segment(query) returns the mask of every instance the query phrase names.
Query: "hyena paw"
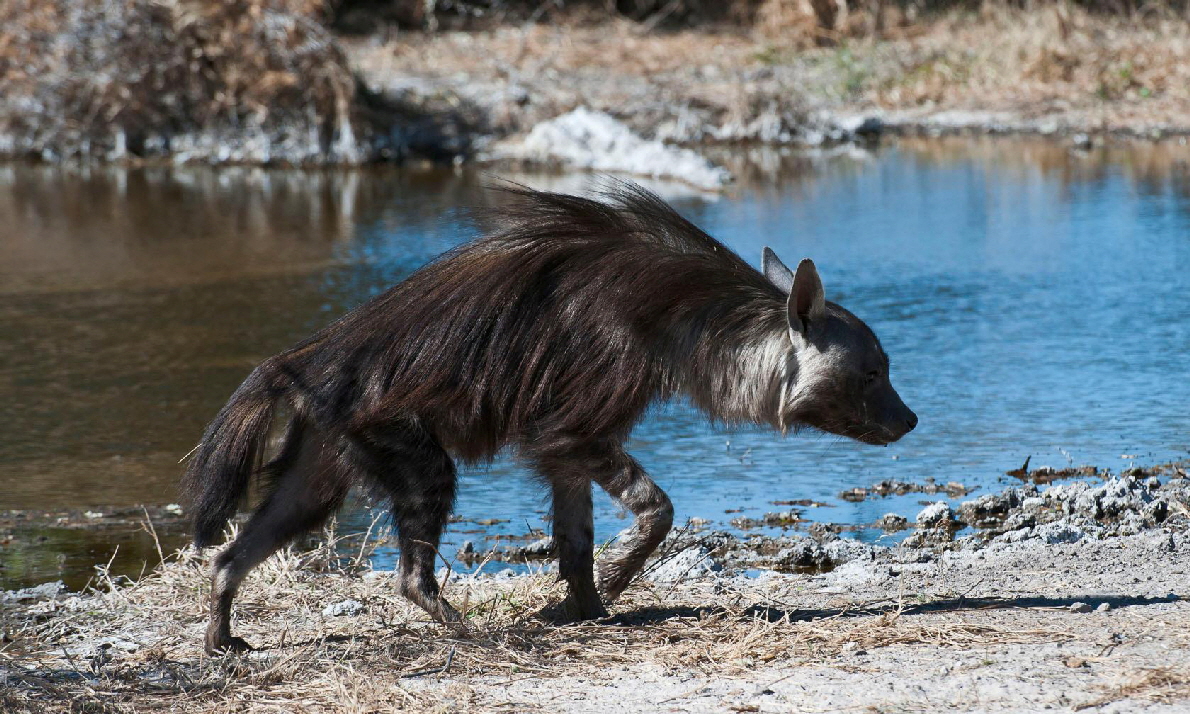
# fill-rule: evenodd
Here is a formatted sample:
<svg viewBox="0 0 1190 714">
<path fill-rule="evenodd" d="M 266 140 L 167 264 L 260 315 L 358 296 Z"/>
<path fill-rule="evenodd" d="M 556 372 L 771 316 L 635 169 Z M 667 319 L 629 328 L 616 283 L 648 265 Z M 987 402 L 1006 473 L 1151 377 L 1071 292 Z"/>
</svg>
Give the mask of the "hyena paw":
<svg viewBox="0 0 1190 714">
<path fill-rule="evenodd" d="M 245 653 L 255 649 L 243 639 L 237 636 L 228 635 L 221 637 L 207 637 L 205 648 L 206 654 L 214 656 L 219 655 Z"/>
<path fill-rule="evenodd" d="M 572 621 L 594 620 L 608 617 L 609 613 L 597 593 L 591 591 L 586 598 L 571 592 L 561 604 Z"/>
<path fill-rule="evenodd" d="M 572 595 L 568 595 L 563 601 L 547 606 L 537 613 L 538 618 L 548 623 L 555 624 L 566 624 L 583 621 L 598 620 L 609 616 L 608 612 L 601 602 L 581 602 Z"/>
<path fill-rule="evenodd" d="M 625 569 L 619 562 L 613 561 L 599 565 L 599 588 L 606 602 L 614 602 L 621 594 L 630 582 L 636 571 L 629 569 Z"/>
<path fill-rule="evenodd" d="M 448 601 L 439 599 L 438 604 L 438 611 L 435 618 L 440 622 L 448 624 L 461 622 L 463 617 Z"/>
</svg>

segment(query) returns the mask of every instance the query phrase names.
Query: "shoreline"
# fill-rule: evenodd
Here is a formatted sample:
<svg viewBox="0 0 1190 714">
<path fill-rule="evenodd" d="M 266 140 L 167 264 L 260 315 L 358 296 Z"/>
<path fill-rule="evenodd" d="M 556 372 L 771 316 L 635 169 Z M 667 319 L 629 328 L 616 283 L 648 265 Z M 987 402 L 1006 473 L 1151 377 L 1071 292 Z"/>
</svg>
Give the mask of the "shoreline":
<svg viewBox="0 0 1190 714">
<path fill-rule="evenodd" d="M 225 165 L 349 166 L 416 161 L 446 164 L 513 157 L 535 163 L 575 164 L 564 154 L 548 156 L 518 148 L 535 129 L 579 109 L 608 115 L 642 141 L 693 149 L 741 145 L 814 147 L 866 141 L 878 136 L 1015 135 L 1057 137 L 1082 149 L 1106 140 L 1186 141 L 1190 132 L 1190 69 L 1181 60 L 1190 44 L 1190 23 L 1171 17 L 1133 19 L 1093 14 L 1074 6 L 1025 10 L 990 5 L 978 12 L 951 10 L 898 24 L 880 35 L 843 37 L 831 46 L 816 46 L 798 23 L 771 26 L 711 25 L 660 32 L 647 23 L 571 17 L 554 24 L 497 23 L 482 29 L 435 32 L 380 30 L 369 36 L 340 35 L 300 14 L 273 18 L 304 28 L 275 47 L 252 34 L 285 68 L 271 85 L 236 85 L 234 92 L 250 103 L 282 102 L 276 111 L 228 119 L 216 111 L 209 120 L 179 121 L 134 116 L 88 131 L 61 113 L 77 88 L 45 67 L 45 86 L 34 72 L 15 77 L 8 101 L 0 98 L 0 155 L 8 160 L 35 158 L 52 163 L 136 163 L 147 161 Z M 188 27 L 156 27 L 136 0 L 109 22 L 145 23 L 156 32 L 186 32 Z M 231 55 L 227 82 L 255 70 L 257 59 Z M 303 72 L 331 78 L 294 93 Z M 121 118 L 130 110 L 113 98 L 87 100 L 117 102 L 105 110 Z M 316 38 L 324 53 L 313 52 L 301 32 Z M 211 23 L 231 23 L 235 18 L 213 15 Z M 156 53 L 154 61 L 172 62 L 166 54 Z"/>
<path fill-rule="evenodd" d="M 1030 482 L 970 500 L 955 510 L 934 505 L 921 510 L 912 536 L 897 546 L 866 545 L 830 534 L 750 538 L 715 532 L 672 536 L 606 621 L 556 626 L 540 616 L 564 594 L 548 565 L 527 574 L 457 575 L 443 568 L 447 596 L 469 614 L 466 626 L 456 629 L 433 623 L 398 595 L 394 574 L 367 566 L 367 544 L 352 541 L 346 552 L 327 542 L 312 551 L 278 553 L 248 579 L 237 610 L 236 630 L 261 649 L 240 658 L 201 655 L 208 554 L 185 548 L 139 582 L 100 575 L 95 589 L 83 594 L 60 593 L 54 586 L 4 594 L 0 675 L 6 712 L 54 711 L 71 696 L 111 712 L 167 706 L 179 711 L 207 711 L 272 703 L 323 711 L 394 706 L 495 711 L 635 711 L 676 708 L 688 711 L 825 711 L 851 707 L 912 708 L 923 711 L 1175 711 L 1190 698 L 1190 671 L 1169 656 L 1189 646 L 1190 486 L 1184 463 L 1155 474 L 1129 473 L 1093 485 L 1081 480 L 1035 485 L 1055 474 L 1030 472 Z M 956 534 L 953 520 L 978 517 L 997 524 L 982 537 Z"/>
<path fill-rule="evenodd" d="M 884 480 L 840 491 L 825 503 L 808 499 L 770 501 L 765 509 L 732 507 L 719 514 L 702 513 L 676 528 L 666 547 L 683 549 L 708 539 L 737 567 L 763 567 L 788 572 L 829 569 L 871 544 L 899 544 L 903 539 L 918 545 L 939 545 L 970 540 L 986 541 L 1034 526 L 1047 526 L 1062 517 L 1063 499 L 1083 498 L 1083 511 L 1113 487 L 1125 500 L 1116 505 L 1111 518 L 1124 511 L 1135 519 L 1129 524 L 1108 524 L 1093 515 L 1076 518 L 1072 525 L 1094 535 L 1137 532 L 1156 525 L 1183 501 L 1190 508 L 1190 481 L 1185 481 L 1190 463 L 1180 461 L 1122 468 L 1118 472 L 1094 466 L 1018 468 L 1004 474 L 1020 485 L 998 491 L 953 482 Z M 114 506 L 48 510 L 24 509 L 0 511 L 0 544 L 13 559 L 24 559 L 27 575 L 18 576 L 19 565 L 1 563 L 0 582 L 12 588 L 38 587 L 57 580 L 72 592 L 92 583 L 97 563 L 85 558 L 86 549 L 99 554 L 113 574 L 134 576 L 158 565 L 160 552 L 186 546 L 190 520 L 177 503 L 163 505 Z M 521 571 L 552 561 L 552 542 L 547 532 L 538 528 L 512 532 L 499 526 L 508 520 L 492 514 L 467 516 L 454 514 L 443 549 L 466 573 L 493 563 Z M 841 504 L 892 499 L 889 511 L 872 522 L 832 521 L 832 509 Z M 906 496 L 917 497 L 919 507 L 949 504 L 943 514 L 946 532 L 920 528 L 913 512 L 904 512 Z M 371 547 L 386 565 L 392 560 L 394 547 L 382 524 Z M 350 509 L 373 516 L 372 528 L 385 521 L 380 508 L 357 495 Z M 1043 507 L 1036 502 L 1040 488 L 1058 484 L 1076 496 L 1057 489 L 1060 499 Z M 787 562 L 765 557 L 792 548 L 800 555 Z M 1142 481 L 1172 479 L 1156 490 L 1147 491 Z M 1167 502 L 1163 510 L 1154 511 L 1153 501 Z M 58 569 L 48 568 L 57 553 Z M 248 515 L 242 512 L 234 522 L 241 523 Z M 309 547 L 313 537 L 301 540 Z"/>
</svg>

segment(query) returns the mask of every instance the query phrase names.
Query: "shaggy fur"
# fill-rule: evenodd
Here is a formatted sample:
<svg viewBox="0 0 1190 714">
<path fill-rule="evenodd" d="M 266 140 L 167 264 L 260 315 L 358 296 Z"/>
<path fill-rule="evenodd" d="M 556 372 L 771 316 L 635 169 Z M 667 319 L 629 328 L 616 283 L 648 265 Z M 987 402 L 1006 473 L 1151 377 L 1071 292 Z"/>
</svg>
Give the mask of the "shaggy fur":
<svg viewBox="0 0 1190 714">
<path fill-rule="evenodd" d="M 199 546 L 213 544 L 235 511 L 262 456 L 264 438 L 277 407 L 287 405 L 293 414 L 280 453 L 261 469 L 270 476 L 268 494 L 235 541 L 217 558 L 207 647 L 210 651 L 248 647 L 230 634 L 230 605 L 239 583 L 250 569 L 289 540 L 326 519 L 356 484 L 380 491 L 391 500 L 401 553 L 402 592 L 437 618 L 451 622 L 458 614 L 441 598 L 433 576 L 434 553 L 454 502 L 455 459 L 480 461 L 511 445 L 552 489 L 560 574 L 571 587 L 566 607 L 575 618 L 604 616 L 603 597 L 617 597 L 672 525 L 671 502 L 621 446 L 650 404 L 681 393 L 716 421 L 765 423 L 781 430 L 806 424 L 878 444 L 897 439 L 917 422 L 890 387 L 873 386 L 873 374 L 887 385 L 887 359 L 869 328 L 839 306 L 825 302 L 814 264 L 804 261 L 795 275 L 766 251 L 765 276 L 644 189 L 613 183 L 601 200 L 516 189 L 513 204 L 488 217 L 496 226 L 490 235 L 451 251 L 296 346 L 263 362 L 242 384 L 209 426 L 185 474 Z M 591 483 L 597 483 L 636 515 L 635 528 L 601 569 L 599 589 L 593 580 Z"/>
</svg>

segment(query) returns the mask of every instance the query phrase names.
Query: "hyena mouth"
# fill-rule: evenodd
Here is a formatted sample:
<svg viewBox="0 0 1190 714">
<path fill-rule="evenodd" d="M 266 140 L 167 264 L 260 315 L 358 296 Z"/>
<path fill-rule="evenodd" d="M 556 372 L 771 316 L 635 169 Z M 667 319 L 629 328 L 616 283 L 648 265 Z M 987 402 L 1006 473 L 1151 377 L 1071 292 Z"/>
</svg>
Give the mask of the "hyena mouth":
<svg viewBox="0 0 1190 714">
<path fill-rule="evenodd" d="M 865 444 L 877 446 L 885 446 L 898 440 L 902 435 L 881 425 L 873 423 L 861 423 L 841 424 L 836 423 L 824 425 L 813 425 L 814 428 L 829 434 L 845 437 Z"/>
<path fill-rule="evenodd" d="M 856 440 L 866 444 L 878 446 L 885 446 L 898 440 L 903 436 L 885 427 L 878 425 L 867 425 L 855 429 L 848 435 Z"/>
</svg>

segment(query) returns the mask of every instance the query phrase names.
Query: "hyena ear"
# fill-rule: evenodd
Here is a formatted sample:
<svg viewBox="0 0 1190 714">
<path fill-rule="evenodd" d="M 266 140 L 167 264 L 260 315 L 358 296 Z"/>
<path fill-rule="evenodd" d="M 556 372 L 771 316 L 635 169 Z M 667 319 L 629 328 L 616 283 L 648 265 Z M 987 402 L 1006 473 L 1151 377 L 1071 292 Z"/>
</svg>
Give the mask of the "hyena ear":
<svg viewBox="0 0 1190 714">
<path fill-rule="evenodd" d="M 805 337 L 810 328 L 820 324 L 826 313 L 824 290 L 820 277 L 812 260 L 804 258 L 799 264 L 792 281 L 792 287 L 787 303 L 787 316 L 791 337 L 795 333 Z"/>
<path fill-rule="evenodd" d="M 778 257 L 770 247 L 764 247 L 763 254 L 762 266 L 765 277 L 787 295 L 791 292 L 794 282 L 794 274 Z"/>
</svg>

